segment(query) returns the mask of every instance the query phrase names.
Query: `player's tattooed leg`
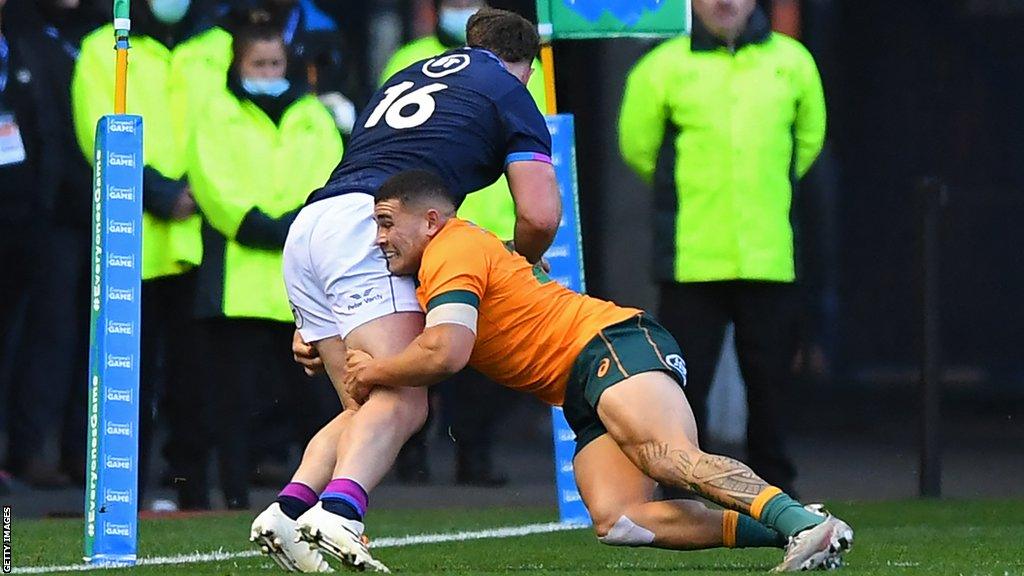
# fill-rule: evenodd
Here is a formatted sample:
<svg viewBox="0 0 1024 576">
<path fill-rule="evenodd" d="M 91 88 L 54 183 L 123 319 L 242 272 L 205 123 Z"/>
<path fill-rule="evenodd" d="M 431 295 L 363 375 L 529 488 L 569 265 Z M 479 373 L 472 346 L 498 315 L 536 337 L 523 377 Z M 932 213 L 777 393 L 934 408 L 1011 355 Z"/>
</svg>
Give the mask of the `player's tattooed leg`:
<svg viewBox="0 0 1024 576">
<path fill-rule="evenodd" d="M 718 504 L 749 515 L 753 501 L 769 484 L 756 475 L 747 465 L 728 457 L 695 451 L 688 452 L 681 449 L 673 448 L 666 442 L 648 441 L 638 446 L 635 453 L 636 464 L 644 473 L 661 483 L 675 487 L 690 489 Z"/>
</svg>

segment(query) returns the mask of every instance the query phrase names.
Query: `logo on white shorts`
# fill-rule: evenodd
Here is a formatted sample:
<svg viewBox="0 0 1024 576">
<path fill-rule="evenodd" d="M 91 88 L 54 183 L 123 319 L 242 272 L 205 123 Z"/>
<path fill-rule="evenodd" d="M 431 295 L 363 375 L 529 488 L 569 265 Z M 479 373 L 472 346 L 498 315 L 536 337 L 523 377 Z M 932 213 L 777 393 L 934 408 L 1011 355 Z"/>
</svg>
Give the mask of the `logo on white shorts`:
<svg viewBox="0 0 1024 576">
<path fill-rule="evenodd" d="M 290 303 L 290 306 L 294 321 L 297 329 L 301 329 L 303 327 L 304 321 L 300 311 L 295 305 Z"/>
<path fill-rule="evenodd" d="M 665 361 L 681 378 L 684 387 L 686 384 L 687 371 L 684 359 L 678 354 L 671 354 L 665 357 Z"/>
<path fill-rule="evenodd" d="M 352 313 L 361 307 L 365 304 L 369 304 L 374 302 L 383 301 L 384 297 L 383 294 L 374 294 L 377 288 L 371 287 L 360 293 L 349 294 L 349 298 L 353 301 L 346 307 L 346 313 Z"/>
</svg>

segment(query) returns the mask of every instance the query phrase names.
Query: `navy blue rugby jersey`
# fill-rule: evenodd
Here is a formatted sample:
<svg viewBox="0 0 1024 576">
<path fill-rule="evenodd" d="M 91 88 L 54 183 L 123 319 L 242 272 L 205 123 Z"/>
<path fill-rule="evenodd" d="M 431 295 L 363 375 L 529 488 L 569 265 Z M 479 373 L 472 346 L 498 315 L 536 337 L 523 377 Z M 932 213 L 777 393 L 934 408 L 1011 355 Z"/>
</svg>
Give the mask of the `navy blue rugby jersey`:
<svg viewBox="0 0 1024 576">
<path fill-rule="evenodd" d="M 428 170 L 440 176 L 446 183 L 458 206 L 468 194 L 494 183 L 511 162 L 528 160 L 550 162 L 551 140 L 545 121 L 524 85 L 507 70 L 499 58 L 484 49 L 463 47 L 414 64 L 395 74 L 376 93 L 358 119 L 346 151 L 325 186 L 310 195 L 308 203 L 343 194 L 357 192 L 373 194 L 386 179 L 398 173 L 410 170 Z"/>
</svg>

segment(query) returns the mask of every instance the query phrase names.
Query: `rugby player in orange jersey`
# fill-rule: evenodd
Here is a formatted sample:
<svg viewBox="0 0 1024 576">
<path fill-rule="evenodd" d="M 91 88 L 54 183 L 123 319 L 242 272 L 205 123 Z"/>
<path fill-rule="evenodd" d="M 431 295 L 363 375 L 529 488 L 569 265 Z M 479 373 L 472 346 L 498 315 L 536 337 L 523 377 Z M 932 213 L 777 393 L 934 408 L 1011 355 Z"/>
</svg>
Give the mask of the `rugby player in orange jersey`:
<svg viewBox="0 0 1024 576">
<path fill-rule="evenodd" d="M 499 384 L 532 394 L 549 404 L 561 405 L 576 436 L 575 473 L 581 496 L 591 514 L 599 540 L 608 545 L 647 546 L 682 550 L 725 546 L 736 547 L 771 546 L 787 548 L 779 571 L 836 567 L 852 542 L 852 528 L 839 519 L 805 507 L 763 480 L 741 462 L 699 450 L 693 414 L 684 394 L 685 368 L 680 349 L 669 333 L 642 311 L 578 294 L 558 285 L 491 234 L 457 217 L 443 181 L 428 171 L 401 172 L 384 183 L 376 195 L 377 240 L 394 275 L 418 275 L 417 297 L 426 312 L 426 330 L 398 355 L 377 359 L 355 349 L 349 352 L 345 387 L 359 401 L 375 387 L 432 386 L 469 364 Z M 694 500 L 652 501 L 656 482 L 692 490 L 727 509 L 713 510 Z"/>
</svg>

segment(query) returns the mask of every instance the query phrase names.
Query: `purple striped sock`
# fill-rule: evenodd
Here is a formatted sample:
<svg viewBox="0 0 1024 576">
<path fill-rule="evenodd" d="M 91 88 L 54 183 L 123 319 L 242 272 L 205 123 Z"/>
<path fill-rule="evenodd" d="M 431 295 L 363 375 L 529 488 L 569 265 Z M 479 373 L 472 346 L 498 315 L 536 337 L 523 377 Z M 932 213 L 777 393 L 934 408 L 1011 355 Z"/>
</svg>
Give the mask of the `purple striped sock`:
<svg viewBox="0 0 1024 576">
<path fill-rule="evenodd" d="M 316 493 L 313 489 L 306 485 L 298 482 L 291 482 L 279 492 L 278 497 L 287 496 L 295 498 L 301 501 L 311 507 L 316 504 L 318 498 Z"/>
<path fill-rule="evenodd" d="M 368 507 L 368 494 L 360 484 L 353 480 L 346 478 L 337 478 L 330 481 L 321 496 L 321 500 L 341 500 L 349 504 L 358 512 L 360 516 L 364 516 Z"/>
</svg>

